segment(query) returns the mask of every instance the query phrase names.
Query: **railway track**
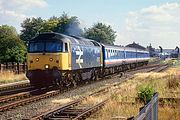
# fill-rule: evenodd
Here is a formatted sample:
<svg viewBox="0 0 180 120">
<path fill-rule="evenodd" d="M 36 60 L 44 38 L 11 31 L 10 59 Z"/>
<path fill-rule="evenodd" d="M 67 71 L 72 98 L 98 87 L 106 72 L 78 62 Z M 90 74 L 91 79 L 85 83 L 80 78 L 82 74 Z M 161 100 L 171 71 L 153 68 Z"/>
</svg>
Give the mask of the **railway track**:
<svg viewBox="0 0 180 120">
<path fill-rule="evenodd" d="M 28 81 L 20 81 L 22 82 L 18 82 L 2 85 L 0 85 L 0 96 L 8 95 L 22 92 L 32 89 L 32 88 L 29 83 Z"/>
<path fill-rule="evenodd" d="M 55 119 L 62 120 L 79 120 L 84 119 L 88 117 L 96 111 L 103 107 L 109 99 L 110 98 L 107 98 L 101 102 L 98 103 L 90 107 L 84 107 L 81 106 L 81 102 L 85 99 L 87 99 L 89 96 L 101 94 L 105 94 L 105 92 L 109 92 L 110 90 L 110 88 L 117 89 L 116 86 L 120 85 L 121 84 L 125 81 L 131 77 L 130 75 L 128 78 L 118 83 L 112 84 L 114 85 L 109 86 L 87 96 L 88 97 L 81 98 L 77 100 L 67 103 L 61 106 L 50 111 L 45 113 L 38 116 L 33 117 L 32 120 L 57 120 Z M 161 67 L 158 66 L 158 67 L 147 70 L 145 71 L 148 72 L 148 71 L 150 72 L 157 69 L 157 68 L 161 68 L 160 71 L 163 69 L 168 68 L 163 66 Z"/>
<path fill-rule="evenodd" d="M 81 104 L 84 99 L 85 99 L 87 98 L 83 98 L 76 100 L 68 103 L 60 107 L 56 108 L 49 112 L 33 118 L 30 120 L 51 120 L 55 119 L 62 120 L 77 120 L 84 119 L 88 117 L 93 113 L 102 108 L 108 100 L 109 99 L 103 100 L 103 101 L 96 104 L 92 106 L 91 107 L 87 106 Z"/>
<path fill-rule="evenodd" d="M 27 98 L 32 97 L 39 94 L 39 95 L 45 92 L 47 92 L 53 90 L 53 88 L 52 90 L 53 86 L 50 86 L 47 90 L 47 88 L 33 89 L 28 91 L 15 94 L 1 97 L 0 100 L 0 105 L 13 101 L 14 102 L 18 100 L 24 99 Z"/>
<path fill-rule="evenodd" d="M 0 99 L 0 104 L 4 104 L 9 102 L 18 100 L 30 97 L 33 95 L 30 93 L 34 92 L 38 92 L 39 90 L 40 89 L 36 89 L 26 92 L 19 93 L 7 96 L 5 96 L 1 98 Z"/>
<path fill-rule="evenodd" d="M 88 117 L 92 114 L 98 110 L 102 108 L 109 99 L 110 97 L 106 99 L 96 103 L 97 104 L 93 105 L 84 104 L 83 101 L 86 101 L 88 98 L 98 96 L 103 95 L 104 91 L 108 90 L 105 88 L 101 90 L 99 90 L 91 94 L 84 97 L 82 97 L 78 99 L 67 103 L 59 107 L 52 109 L 52 110 L 42 114 L 38 116 L 33 117 L 31 120 L 51 120 L 55 119 L 62 120 L 77 120 L 84 119 Z"/>
<path fill-rule="evenodd" d="M 59 94 L 63 92 L 64 91 L 57 90 L 53 90 L 55 91 L 51 91 L 44 94 L 32 96 L 28 92 L 22 93 L 19 94 L 19 96 L 15 95 L 10 96 L 1 98 L 0 101 L 0 103 L 7 103 L 8 101 L 19 100 L 14 102 L 13 102 L 3 105 L 0 106 L 0 112 L 2 112 L 15 108 L 19 106 L 22 106 L 28 104 L 32 102 L 38 101 L 42 99 L 48 98 Z M 151 67 L 146 69 L 147 68 L 139 69 L 141 70 L 136 70 L 136 72 L 130 73 L 130 74 L 127 78 L 128 80 L 131 76 L 132 78 L 132 75 L 141 71 L 144 71 L 142 72 L 147 71 L 145 72 L 151 71 L 155 69 L 157 69 L 157 67 L 154 68 L 154 65 L 151 69 Z M 102 92 L 107 91 L 110 87 L 117 86 L 122 83 L 122 82 L 126 80 L 126 79 L 121 81 L 120 82 L 113 85 L 107 87 L 102 90 L 99 90 Z M 164 65 L 163 67 L 162 65 L 163 69 L 165 69 Z M 159 65 L 158 68 L 160 68 Z M 22 101 L 21 99 L 22 97 Z"/>
<path fill-rule="evenodd" d="M 15 108 L 19 106 L 22 106 L 28 104 L 32 102 L 38 101 L 42 99 L 48 98 L 56 95 L 60 93 L 61 92 L 57 90 L 55 91 L 51 91 L 47 93 L 41 95 L 33 96 L 29 98 L 27 98 L 17 101 L 4 105 L 0 106 L 0 112 L 2 112 Z"/>
</svg>

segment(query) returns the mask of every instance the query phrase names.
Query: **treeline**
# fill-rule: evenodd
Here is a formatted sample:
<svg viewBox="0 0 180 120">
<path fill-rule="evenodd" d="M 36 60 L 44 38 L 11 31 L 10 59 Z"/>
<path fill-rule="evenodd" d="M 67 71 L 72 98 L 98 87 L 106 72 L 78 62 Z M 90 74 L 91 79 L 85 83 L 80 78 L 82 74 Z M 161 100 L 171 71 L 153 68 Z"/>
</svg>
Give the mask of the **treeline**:
<svg viewBox="0 0 180 120">
<path fill-rule="evenodd" d="M 11 26 L 5 25 L 1 25 L 0 28 L 0 63 L 11 62 L 17 62 L 21 63 L 25 61 L 26 60 L 27 46 L 28 41 L 40 33 L 47 32 L 56 32 L 65 34 L 70 35 L 80 36 L 98 41 L 99 42 L 109 44 L 113 44 L 115 40 L 116 36 L 115 32 L 110 25 L 107 25 L 99 22 L 95 24 L 90 28 L 82 28 L 80 22 L 76 16 L 69 16 L 65 13 L 63 13 L 60 17 L 56 17 L 54 16 L 50 18 L 47 20 L 45 20 L 39 17 L 37 18 L 28 18 L 21 23 L 22 30 L 21 30 L 20 34 L 18 34 L 15 28 Z"/>
<path fill-rule="evenodd" d="M 25 61 L 26 56 L 25 55 L 27 50 L 25 45 L 23 41 L 21 40 L 19 35 L 17 33 L 16 29 L 14 27 L 5 25 L 1 25 L 3 26 L 0 26 L 0 63 L 11 62 L 20 62 L 20 63 L 24 61 Z"/>
</svg>

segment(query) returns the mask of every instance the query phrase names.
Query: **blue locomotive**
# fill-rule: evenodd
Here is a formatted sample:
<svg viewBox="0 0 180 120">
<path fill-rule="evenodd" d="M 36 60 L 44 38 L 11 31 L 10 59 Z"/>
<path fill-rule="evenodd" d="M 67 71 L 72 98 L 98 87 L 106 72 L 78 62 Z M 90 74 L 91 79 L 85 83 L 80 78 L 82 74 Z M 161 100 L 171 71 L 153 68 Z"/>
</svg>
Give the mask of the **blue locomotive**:
<svg viewBox="0 0 180 120">
<path fill-rule="evenodd" d="M 81 37 L 69 36 L 63 34 L 55 33 L 42 33 L 30 41 L 28 45 L 28 58 L 27 62 L 28 64 L 28 68 L 27 77 L 29 78 L 31 85 L 36 86 L 47 86 L 51 85 L 66 86 L 71 86 L 71 85 L 75 86 L 81 83 L 86 82 L 89 80 L 95 80 L 104 76 L 115 73 L 122 72 L 127 69 L 148 63 L 149 56 L 149 52 L 137 49 L 113 45 L 107 45 L 99 43 L 93 40 L 87 39 Z"/>
</svg>

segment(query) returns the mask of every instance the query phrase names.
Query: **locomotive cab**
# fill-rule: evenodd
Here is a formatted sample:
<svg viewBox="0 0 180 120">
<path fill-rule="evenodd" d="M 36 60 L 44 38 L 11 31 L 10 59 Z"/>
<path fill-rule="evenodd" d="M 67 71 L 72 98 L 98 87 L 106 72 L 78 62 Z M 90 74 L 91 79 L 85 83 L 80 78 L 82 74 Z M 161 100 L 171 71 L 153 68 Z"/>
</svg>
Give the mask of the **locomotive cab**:
<svg viewBox="0 0 180 120">
<path fill-rule="evenodd" d="M 56 80 L 59 81 L 60 77 L 62 75 L 61 71 L 66 71 L 71 70 L 71 57 L 70 42 L 67 40 L 62 36 L 54 34 L 48 33 L 44 33 L 46 34 L 41 34 L 36 37 L 29 42 L 28 47 L 27 61 L 28 65 L 28 69 L 27 76 L 30 81 L 30 84 L 34 86 L 48 86 L 54 84 L 56 84 Z"/>
</svg>

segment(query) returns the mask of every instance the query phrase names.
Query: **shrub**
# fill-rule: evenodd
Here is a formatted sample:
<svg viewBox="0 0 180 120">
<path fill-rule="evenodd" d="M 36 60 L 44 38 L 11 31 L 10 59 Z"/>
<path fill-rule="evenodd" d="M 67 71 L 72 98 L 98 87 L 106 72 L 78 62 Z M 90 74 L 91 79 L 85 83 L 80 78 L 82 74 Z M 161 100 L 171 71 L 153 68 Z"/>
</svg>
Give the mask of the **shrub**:
<svg viewBox="0 0 180 120">
<path fill-rule="evenodd" d="M 146 85 L 141 85 L 138 90 L 138 97 L 140 100 L 141 101 L 145 103 L 143 104 L 146 104 L 150 101 L 153 96 L 155 92 L 154 88 L 152 86 L 148 85 L 144 86 Z"/>
</svg>

